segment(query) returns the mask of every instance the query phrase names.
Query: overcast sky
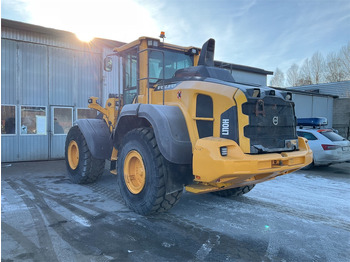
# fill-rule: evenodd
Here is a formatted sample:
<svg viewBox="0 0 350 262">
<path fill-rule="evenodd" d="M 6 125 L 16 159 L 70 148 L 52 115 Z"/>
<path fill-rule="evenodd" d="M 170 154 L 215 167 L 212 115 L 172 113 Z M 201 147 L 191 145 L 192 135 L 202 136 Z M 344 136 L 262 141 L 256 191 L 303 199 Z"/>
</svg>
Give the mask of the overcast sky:
<svg viewBox="0 0 350 262">
<path fill-rule="evenodd" d="M 127 42 L 134 40 L 141 36 L 158 37 L 161 30 L 166 32 L 166 42 L 180 45 L 201 47 L 208 38 L 214 38 L 216 42 L 216 48 L 215 59 L 227 62 L 251 66 L 273 71 L 278 67 L 285 71 L 295 62 L 300 64 L 306 57 L 311 57 L 314 52 L 319 51 L 325 55 L 331 51 L 337 51 L 350 41 L 350 0 L 171 0 L 126 0 L 122 1 L 112 0 L 1 0 L 1 17 L 4 18 L 73 32 L 83 37 L 92 36 Z"/>
</svg>

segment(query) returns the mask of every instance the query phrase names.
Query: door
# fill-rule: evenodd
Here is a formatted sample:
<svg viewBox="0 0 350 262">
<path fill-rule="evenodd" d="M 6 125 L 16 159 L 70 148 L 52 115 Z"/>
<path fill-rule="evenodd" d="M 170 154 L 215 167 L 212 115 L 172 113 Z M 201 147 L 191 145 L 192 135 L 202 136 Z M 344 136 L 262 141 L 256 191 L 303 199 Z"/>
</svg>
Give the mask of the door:
<svg viewBox="0 0 350 262">
<path fill-rule="evenodd" d="M 51 106 L 51 125 L 50 136 L 50 159 L 64 158 L 65 150 L 65 144 L 66 136 L 69 130 L 73 124 L 73 107 L 69 107 Z"/>
<path fill-rule="evenodd" d="M 133 103 L 134 99 L 136 98 L 138 94 L 138 90 L 137 75 L 138 75 L 137 68 L 137 49 L 132 49 L 134 50 L 131 50 L 123 56 L 124 66 L 123 65 L 124 75 L 124 82 L 123 95 L 124 105 Z"/>
</svg>

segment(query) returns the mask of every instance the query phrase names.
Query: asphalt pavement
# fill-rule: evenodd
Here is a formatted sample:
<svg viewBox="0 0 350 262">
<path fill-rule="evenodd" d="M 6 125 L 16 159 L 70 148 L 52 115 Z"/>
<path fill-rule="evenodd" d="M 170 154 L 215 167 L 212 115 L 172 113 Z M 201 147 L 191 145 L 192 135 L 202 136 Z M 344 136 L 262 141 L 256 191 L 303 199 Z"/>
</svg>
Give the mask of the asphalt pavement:
<svg viewBox="0 0 350 262">
<path fill-rule="evenodd" d="M 64 161 L 45 161 L 7 164 L 2 162 L 1 185 L 1 261 L 206 261 L 350 261 L 350 163 L 336 165 L 328 167 L 295 172 L 258 185 L 246 195 L 236 198 L 223 198 L 211 194 L 197 195 L 185 192 L 177 205 L 167 213 L 144 217 L 134 213 L 125 207 L 120 195 L 115 176 L 105 173 L 98 182 L 88 185 L 77 185 L 70 182 L 66 174 Z"/>
</svg>

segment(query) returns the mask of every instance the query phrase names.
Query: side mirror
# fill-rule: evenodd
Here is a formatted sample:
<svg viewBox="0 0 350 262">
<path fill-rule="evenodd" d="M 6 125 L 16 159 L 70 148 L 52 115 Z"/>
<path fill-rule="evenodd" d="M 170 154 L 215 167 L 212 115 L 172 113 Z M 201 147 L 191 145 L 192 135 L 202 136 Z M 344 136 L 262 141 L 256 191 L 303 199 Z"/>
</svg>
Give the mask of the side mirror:
<svg viewBox="0 0 350 262">
<path fill-rule="evenodd" d="M 104 60 L 104 70 L 108 72 L 111 72 L 113 67 L 113 62 L 111 57 L 107 56 Z"/>
</svg>

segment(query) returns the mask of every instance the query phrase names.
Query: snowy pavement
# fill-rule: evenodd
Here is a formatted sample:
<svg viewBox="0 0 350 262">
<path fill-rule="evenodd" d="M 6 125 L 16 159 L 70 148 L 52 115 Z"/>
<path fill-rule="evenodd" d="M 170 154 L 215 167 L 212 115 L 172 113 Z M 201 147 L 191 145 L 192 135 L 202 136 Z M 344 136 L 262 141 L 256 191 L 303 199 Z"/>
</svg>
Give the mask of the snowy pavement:
<svg viewBox="0 0 350 262">
<path fill-rule="evenodd" d="M 85 186 L 72 184 L 66 176 L 64 161 L 49 161 L 2 165 L 1 183 L 1 261 L 350 261 L 350 163 L 292 173 L 258 185 L 250 192 L 242 197 L 230 199 L 209 194 L 195 195 L 185 192 L 180 201 L 170 212 L 148 217 L 143 217 L 132 212 L 125 207 L 117 188 L 116 177 L 105 173 L 97 183 Z"/>
</svg>

